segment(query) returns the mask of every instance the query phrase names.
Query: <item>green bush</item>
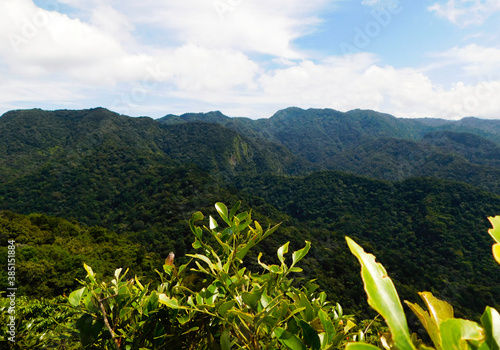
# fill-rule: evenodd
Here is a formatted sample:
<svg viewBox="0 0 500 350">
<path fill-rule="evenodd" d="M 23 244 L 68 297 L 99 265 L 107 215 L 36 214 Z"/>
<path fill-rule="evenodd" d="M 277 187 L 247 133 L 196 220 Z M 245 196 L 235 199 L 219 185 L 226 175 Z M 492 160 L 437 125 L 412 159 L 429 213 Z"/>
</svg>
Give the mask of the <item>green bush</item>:
<svg viewBox="0 0 500 350">
<path fill-rule="evenodd" d="M 209 217 L 208 226 L 197 226 L 197 222 L 205 219 L 201 212 L 194 213 L 189 223 L 195 238 L 193 246 L 199 253 L 188 255 L 192 260 L 181 266 L 175 266 L 173 253 L 166 261 L 162 272 L 158 271 L 162 283 L 154 290 L 150 290 L 150 285 L 143 285 L 137 277 L 127 280 L 121 269 L 116 270 L 114 279 L 109 283 L 99 281 L 92 268 L 86 265 L 87 277 L 83 287 L 71 293 L 68 299 L 80 315 L 74 326 L 82 346 L 89 349 L 325 349 L 343 348 L 349 337 L 359 340 L 363 340 L 364 332 L 354 334 L 356 326 L 351 316 L 343 315 L 341 306 L 329 304 L 325 293 L 317 291 L 318 286 L 311 281 L 299 287 L 294 285 L 292 275 L 303 271 L 296 264 L 306 256 L 310 248 L 310 243 L 306 242 L 303 248 L 287 256 L 289 243 L 284 244 L 277 251 L 278 264 L 268 265 L 261 261 L 262 253 L 258 257 L 257 262 L 264 272 L 258 273 L 250 271 L 244 264 L 247 252 L 278 229 L 278 225 L 265 229 L 256 221 L 252 220 L 250 211 L 237 214 L 239 203 L 229 211 L 223 203 L 216 203 L 220 224 L 213 217 Z"/>
</svg>

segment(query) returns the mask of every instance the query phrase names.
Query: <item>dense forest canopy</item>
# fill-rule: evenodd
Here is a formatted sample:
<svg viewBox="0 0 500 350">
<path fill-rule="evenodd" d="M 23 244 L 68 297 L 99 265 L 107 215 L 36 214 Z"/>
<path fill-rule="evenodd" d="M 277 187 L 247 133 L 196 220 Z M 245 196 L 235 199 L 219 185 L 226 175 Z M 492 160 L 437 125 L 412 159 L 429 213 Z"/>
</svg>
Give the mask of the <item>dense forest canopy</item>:
<svg viewBox="0 0 500 350">
<path fill-rule="evenodd" d="M 490 225 L 486 217 L 500 214 L 500 121 L 469 118 L 458 121 L 419 119 L 401 119 L 372 111 L 356 110 L 345 113 L 331 110 L 288 108 L 267 119 L 230 118 L 218 112 L 166 116 L 158 120 L 126 117 L 101 108 L 77 111 L 20 110 L 6 113 L 0 119 L 0 258 L 6 260 L 8 239 L 14 239 L 18 245 L 19 293 L 33 298 L 54 297 L 71 292 L 85 275 L 81 264 L 86 263 L 102 276 L 112 276 L 116 267 L 130 268 L 133 273 L 150 279 L 171 251 L 184 263 L 184 255 L 193 251 L 188 222 L 193 212 L 199 210 L 215 216 L 214 202 L 233 204 L 242 201 L 242 207 L 262 223 L 281 224 L 280 230 L 260 248 L 267 256 L 275 256 L 276 249 L 289 241 L 291 250 L 302 248 L 304 240 L 311 241 L 311 251 L 304 260 L 297 280 L 314 279 L 331 300 L 341 303 L 347 311 L 360 317 L 374 316 L 366 302 L 358 266 L 346 246 L 344 236 L 349 235 L 378 257 L 393 277 L 402 298 L 415 302 L 417 291 L 429 290 L 455 307 L 457 315 L 478 320 L 486 305 L 500 308 L 500 275 L 491 254 L 491 239 L 485 233 Z M 2 285 L 7 280 L 6 269 L 0 271 Z M 249 260 L 255 262 L 258 252 L 251 252 Z M 258 271 L 258 265 L 250 262 L 249 269 Z"/>
</svg>

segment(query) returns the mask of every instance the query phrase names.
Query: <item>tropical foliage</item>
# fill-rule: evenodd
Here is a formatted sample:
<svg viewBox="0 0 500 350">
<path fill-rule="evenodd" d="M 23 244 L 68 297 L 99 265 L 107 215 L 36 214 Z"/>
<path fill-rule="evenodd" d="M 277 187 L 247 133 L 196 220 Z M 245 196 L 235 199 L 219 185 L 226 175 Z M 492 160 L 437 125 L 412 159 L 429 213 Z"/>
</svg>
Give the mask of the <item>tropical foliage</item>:
<svg viewBox="0 0 500 350">
<path fill-rule="evenodd" d="M 500 315 L 496 309 L 487 306 L 481 318 L 481 324 L 463 319 L 455 318 L 452 306 L 446 302 L 438 299 L 429 292 L 421 292 L 420 296 L 429 310 L 425 310 L 418 304 L 405 301 L 413 313 L 417 316 L 437 350 L 458 349 L 500 349 Z M 381 340 L 386 349 L 406 349 L 404 350 L 429 349 L 421 341 L 410 335 L 402 305 L 395 288 L 384 267 L 380 264 L 375 262 L 375 258 L 372 254 L 368 254 L 357 244 L 351 239 L 347 237 L 347 242 L 351 251 L 358 259 L 362 267 L 362 275 L 369 304 L 383 317 L 390 329 L 390 337 L 382 336 Z M 500 239 L 500 216 L 489 218 L 494 227 L 488 231 L 496 242 L 492 249 L 495 259 L 500 263 L 497 256 Z M 351 343 L 347 345 L 347 350 L 360 350 L 377 349 L 376 347 L 365 344 L 355 344 Z"/>
<path fill-rule="evenodd" d="M 251 250 L 278 229 L 279 225 L 270 226 L 265 229 L 246 211 L 238 213 L 239 202 L 230 211 L 223 203 L 216 203 L 217 219 L 209 215 L 208 223 L 200 227 L 197 223 L 205 218 L 201 212 L 194 213 L 189 223 L 197 253 L 187 255 L 191 259 L 185 264 L 177 266 L 173 253 L 167 257 L 161 271 L 157 271 L 160 281 L 156 288 L 137 277 L 129 278 L 121 268 L 116 269 L 110 282 L 106 282 L 97 275 L 90 266 L 84 264 L 87 274 L 82 287 L 72 292 L 67 298 L 51 300 L 29 300 L 24 297 L 18 300 L 16 312 L 17 323 L 15 348 L 46 349 L 256 349 L 329 349 L 368 350 L 383 347 L 387 349 L 431 349 L 408 326 L 405 312 L 395 287 L 385 268 L 350 238 L 346 237 L 348 247 L 361 264 L 361 273 L 369 305 L 386 321 L 387 330 L 374 320 L 356 322 L 352 316 L 344 315 L 340 304 L 333 305 L 311 280 L 298 285 L 293 276 L 303 270 L 298 266 L 310 250 L 310 241 L 303 248 L 288 254 L 289 242 L 281 246 L 274 261 L 264 262 L 262 252 L 256 259 L 260 271 L 253 271 L 246 258 Z M 436 350 L 459 349 L 500 349 L 500 315 L 496 309 L 487 306 L 479 322 L 454 317 L 453 307 L 428 291 L 420 294 L 427 310 L 416 303 L 405 302 L 419 320 Z M 498 261 L 498 245 L 500 241 L 500 216 L 490 218 L 493 227 L 488 231 L 494 240 L 493 255 Z M 3 320 L 7 324 L 9 298 L 3 298 L 0 304 Z M 5 342 L 8 337 L 4 329 L 0 335 Z"/>
</svg>

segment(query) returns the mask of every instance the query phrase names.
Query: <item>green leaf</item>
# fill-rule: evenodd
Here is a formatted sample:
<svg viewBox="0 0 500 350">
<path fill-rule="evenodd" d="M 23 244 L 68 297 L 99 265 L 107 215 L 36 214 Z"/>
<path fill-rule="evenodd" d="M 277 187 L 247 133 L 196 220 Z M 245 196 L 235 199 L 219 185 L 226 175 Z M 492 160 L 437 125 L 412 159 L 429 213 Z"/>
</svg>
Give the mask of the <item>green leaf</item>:
<svg viewBox="0 0 500 350">
<path fill-rule="evenodd" d="M 193 224 L 197 221 L 203 220 L 204 218 L 204 216 L 200 211 L 193 213 L 191 218 L 189 222 L 190 228 L 193 233 L 197 239 L 198 238 L 201 242 L 202 238 L 202 230 L 198 227 L 197 227 Z"/>
<path fill-rule="evenodd" d="M 93 283 L 96 283 L 95 276 L 93 271 L 92 268 L 85 263 L 84 262 L 84 267 L 87 272 L 88 277 L 90 278 Z"/>
<path fill-rule="evenodd" d="M 211 216 L 209 216 L 209 226 L 210 230 L 213 230 L 217 228 L 218 226 L 218 225 L 215 219 Z"/>
<path fill-rule="evenodd" d="M 138 275 L 135 275 L 135 279 L 134 277 L 136 283 L 140 289 L 140 290 L 144 290 L 145 287 L 142 285 L 137 276 Z"/>
<path fill-rule="evenodd" d="M 301 350 L 306 349 L 304 345 L 297 336 L 289 332 L 282 328 L 279 327 L 275 328 L 274 333 L 278 340 L 284 345 L 288 348 L 294 350 Z"/>
<path fill-rule="evenodd" d="M 308 298 L 304 293 L 300 293 L 298 304 L 298 307 L 302 307 L 304 308 L 304 312 L 305 318 L 307 322 L 311 322 L 314 319 L 315 315 L 314 310 Z"/>
<path fill-rule="evenodd" d="M 282 223 L 278 224 L 272 227 L 273 228 L 268 228 L 264 234 L 262 235 L 262 239 L 266 238 L 267 237 L 273 233 L 278 229 L 281 224 Z"/>
<path fill-rule="evenodd" d="M 119 268 L 115 270 L 114 275 L 116 279 L 117 283 L 120 279 L 120 275 L 122 271 L 122 268 Z M 126 274 L 125 272 L 124 276 Z"/>
<path fill-rule="evenodd" d="M 220 340 L 221 344 L 221 350 L 230 350 L 231 348 L 230 334 L 230 330 L 227 328 L 222 332 Z"/>
<path fill-rule="evenodd" d="M 284 256 L 288 251 L 289 242 L 287 242 L 278 249 L 277 254 L 278 257 L 281 263 L 284 264 L 285 259 Z"/>
<path fill-rule="evenodd" d="M 492 246 L 492 251 L 494 258 L 499 265 L 500 263 L 500 216 L 497 216 L 493 217 L 488 217 L 488 218 L 491 223 L 493 227 L 493 228 L 488 230 L 488 232 L 496 242 L 497 243 Z"/>
<path fill-rule="evenodd" d="M 327 340 L 327 344 L 330 344 L 333 340 L 333 338 L 336 333 L 334 325 L 327 313 L 321 309 L 318 311 L 318 315 L 320 319 L 321 323 L 326 334 Z"/>
<path fill-rule="evenodd" d="M 303 335 L 304 339 L 308 345 L 312 347 L 312 349 L 320 349 L 321 345 L 319 337 L 316 331 L 306 322 L 302 320 L 299 320 L 299 325 L 303 332 Z"/>
<path fill-rule="evenodd" d="M 224 303 L 219 306 L 218 311 L 220 315 L 225 316 L 225 315 L 229 309 L 233 308 L 236 303 L 236 301 L 235 300 L 231 300 L 229 301 Z"/>
<path fill-rule="evenodd" d="M 264 308 L 267 308 L 270 303 L 272 302 L 273 298 L 268 295 L 266 290 L 265 287 L 261 296 L 260 302 Z"/>
<path fill-rule="evenodd" d="M 358 259 L 361 265 L 361 273 L 364 283 L 365 290 L 368 296 L 368 303 L 374 309 L 384 318 L 391 331 L 392 336 L 395 346 L 400 350 L 416 350 L 412 342 L 402 305 L 392 280 L 389 278 L 385 269 L 380 263 L 376 263 L 375 258 L 372 254 L 368 254 L 356 243 L 348 237 L 345 238 L 351 251 Z"/>
<path fill-rule="evenodd" d="M 251 314 L 243 312 L 239 310 L 235 309 L 232 309 L 228 311 L 228 314 L 230 314 L 234 315 L 238 317 L 242 320 L 248 323 L 253 323 L 254 319 L 254 318 Z"/>
<path fill-rule="evenodd" d="M 174 269 L 174 266 L 170 265 L 163 265 L 163 268 L 165 272 L 166 273 L 170 275 Z"/>
<path fill-rule="evenodd" d="M 491 223 L 493 227 L 493 228 L 488 230 L 488 232 L 497 243 L 500 243 L 500 215 L 493 217 L 488 217 L 488 218 Z"/>
<path fill-rule="evenodd" d="M 450 318 L 454 318 L 454 313 L 453 308 L 450 304 L 435 297 L 433 295 L 431 292 L 421 292 L 417 294 L 419 294 L 422 299 L 425 303 L 428 309 L 431 316 L 438 324 L 445 320 Z"/>
<path fill-rule="evenodd" d="M 234 216 L 239 208 L 241 204 L 241 201 L 238 201 L 232 208 L 229 214 L 229 219 L 231 220 Z"/>
<path fill-rule="evenodd" d="M 373 345 L 365 343 L 348 343 L 346 346 L 345 350 L 380 350 L 379 348 Z"/>
<path fill-rule="evenodd" d="M 202 245 L 199 239 L 196 236 L 195 240 L 192 245 L 194 249 L 198 249 L 202 247 Z"/>
<path fill-rule="evenodd" d="M 208 257 L 204 255 L 200 254 L 186 254 L 186 256 L 187 256 L 201 260 L 206 263 L 213 273 L 214 273 L 213 265 L 214 267 L 214 265 Z"/>
<path fill-rule="evenodd" d="M 500 350 L 500 315 L 496 309 L 487 306 L 485 311 L 481 318 L 481 322 L 484 328 L 485 333 L 486 337 L 486 342 L 490 349 L 491 350 Z"/>
<path fill-rule="evenodd" d="M 181 334 L 183 335 L 187 334 L 191 332 L 194 332 L 199 330 L 199 328 L 200 327 L 197 326 L 193 327 Z"/>
<path fill-rule="evenodd" d="M 500 263 L 500 243 L 497 243 L 492 246 L 492 251 L 494 258 L 499 265 Z"/>
<path fill-rule="evenodd" d="M 444 321 L 440 325 L 440 330 L 443 350 L 447 350 L 466 349 L 470 347 L 467 346 L 467 340 L 481 341 L 483 337 L 483 330 L 477 323 L 462 319 L 449 319 Z"/>
<path fill-rule="evenodd" d="M 343 330 L 346 335 L 350 330 L 356 326 L 356 324 L 350 320 L 347 320 L 345 327 L 344 325 L 344 330 Z"/>
<path fill-rule="evenodd" d="M 255 290 L 251 292 L 243 292 L 241 296 L 242 296 L 242 300 L 254 310 L 256 310 L 258 304 L 260 300 L 262 292 L 259 290 Z"/>
<path fill-rule="evenodd" d="M 292 265 L 289 267 L 293 267 L 295 264 L 306 256 L 310 249 L 311 243 L 308 241 L 306 241 L 306 245 L 304 248 L 294 252 L 292 255 Z"/>
<path fill-rule="evenodd" d="M 79 332 L 79 334 L 78 335 L 83 346 L 87 346 L 93 343 L 94 340 L 92 336 L 92 329 L 93 319 L 92 315 L 86 313 L 81 316 L 76 322 L 76 327 Z"/>
<path fill-rule="evenodd" d="M 86 289 L 86 287 L 84 287 L 70 293 L 69 297 L 68 298 L 69 303 L 74 306 L 79 306 L 82 296 Z"/>
<path fill-rule="evenodd" d="M 165 305 L 170 308 L 175 309 L 187 309 L 187 308 L 180 305 L 178 303 L 177 299 L 173 298 L 170 298 L 163 293 L 161 294 L 159 294 L 158 297 L 159 302 Z"/>
<path fill-rule="evenodd" d="M 215 207 L 220 216 L 227 224 L 231 226 L 231 219 L 230 221 L 228 214 L 228 210 L 224 203 L 218 202 L 215 205 Z"/>
<path fill-rule="evenodd" d="M 247 244 L 239 246 L 236 253 L 236 257 L 241 260 L 243 260 L 243 259 L 251 248 L 256 244 L 257 237 L 254 236 Z"/>
<path fill-rule="evenodd" d="M 452 306 L 446 302 L 436 298 L 429 292 L 420 292 L 420 296 L 427 306 L 428 312 L 424 310 L 417 304 L 413 304 L 405 300 L 405 302 L 419 319 L 429 335 L 435 346 L 438 350 L 442 349 L 441 338 L 439 327 L 441 322 L 447 319 L 453 318 L 454 314 Z"/>
<path fill-rule="evenodd" d="M 258 260 L 259 265 L 263 267 L 265 269 L 269 271 L 270 270 L 269 266 L 264 263 L 261 262 L 262 253 L 259 253 L 258 257 L 257 261 Z"/>
<path fill-rule="evenodd" d="M 421 306 L 415 303 L 415 304 L 405 301 L 406 303 L 412 311 L 419 319 L 422 324 L 423 325 L 437 350 L 442 349 L 441 344 L 441 337 L 439 331 L 439 326 L 435 322 L 430 316 L 428 312 L 421 308 Z"/>
</svg>

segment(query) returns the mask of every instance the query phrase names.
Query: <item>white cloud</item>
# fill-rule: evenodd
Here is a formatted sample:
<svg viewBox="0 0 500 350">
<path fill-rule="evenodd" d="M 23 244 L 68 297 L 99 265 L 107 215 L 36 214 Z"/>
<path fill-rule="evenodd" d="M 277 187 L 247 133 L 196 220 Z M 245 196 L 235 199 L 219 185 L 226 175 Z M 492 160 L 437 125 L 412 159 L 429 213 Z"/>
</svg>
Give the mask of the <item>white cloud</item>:
<svg viewBox="0 0 500 350">
<path fill-rule="evenodd" d="M 56 12 L 50 12 L 36 7 L 29 1 L 7 1 L 0 4 L 0 23 L 4 24 L 0 33 L 9 37 L 11 45 L 2 46 L 0 54 L 12 70 L 21 76 L 42 77 L 66 75 L 80 83 L 99 85 L 112 85 L 122 81 L 132 81 L 141 79 L 159 65 L 164 73 L 160 80 L 170 79 L 181 87 L 196 90 L 222 88 L 249 83 L 257 70 L 257 65 L 249 60 L 244 54 L 230 49 L 207 49 L 197 45 L 189 44 L 174 48 L 167 48 L 134 54 L 127 52 L 122 42 L 130 42 L 129 31 L 134 28 L 125 18 L 107 5 L 97 7 L 92 18 L 92 25 Z M 105 19 L 110 18 L 109 24 Z M 42 19 L 37 22 L 36 18 Z"/>
<path fill-rule="evenodd" d="M 8 0 L 0 3 L 0 23 L 4 23 L 0 30 L 0 34 L 8 40 L 8 45 L 1 45 L 0 54 L 15 73 L 24 76 L 40 76 L 52 74 L 68 74 L 74 78 L 93 81 L 101 80 L 108 83 L 118 79 L 123 75 L 128 76 L 127 72 L 134 71 L 134 65 L 143 65 L 143 57 L 139 55 L 128 55 L 122 47 L 121 43 L 111 35 L 77 19 L 71 19 L 67 16 L 54 11 L 47 11 L 37 7 L 30 1 L 20 0 Z M 118 71 L 113 68 L 129 68 Z M 105 74 L 108 68 L 110 73 Z"/>
<path fill-rule="evenodd" d="M 500 11 L 500 0 L 449 0 L 445 3 L 436 3 L 429 7 L 428 10 L 436 13 L 440 17 L 444 18 L 460 26 L 475 25 L 480 25 L 490 16 Z"/>
<path fill-rule="evenodd" d="M 172 80 L 182 91 L 206 92 L 213 90 L 219 91 L 240 86 L 245 86 L 249 89 L 253 84 L 254 75 L 258 72 L 258 65 L 243 54 L 239 52 L 231 50 L 215 49 L 208 49 L 190 44 L 181 47 L 174 52 L 173 55 L 165 57 L 161 64 L 172 73 Z"/>
<path fill-rule="evenodd" d="M 486 118 L 499 118 L 498 101 L 500 97 L 500 80 L 483 80 L 473 84 L 457 83 L 448 88 L 434 83 L 429 76 L 419 70 L 410 68 L 397 69 L 391 66 L 381 66 L 377 64 L 377 58 L 371 54 L 361 53 L 348 58 L 334 57 L 318 62 L 304 60 L 292 65 L 292 61 L 287 61 L 288 66 L 261 73 L 256 80 L 257 85 L 245 90 L 207 91 L 202 94 L 187 90 L 178 90 L 174 95 L 187 101 L 192 100 L 194 106 L 207 105 L 209 110 L 219 109 L 230 115 L 253 117 L 263 117 L 272 115 L 276 110 L 289 106 L 296 106 L 304 108 L 332 108 L 345 111 L 357 108 L 373 109 L 393 114 L 399 117 L 439 117 L 449 119 L 457 119 L 468 116 L 474 116 Z M 256 115 L 257 110 L 261 115 Z"/>
<path fill-rule="evenodd" d="M 471 44 L 463 47 L 455 47 L 442 52 L 430 54 L 434 61 L 427 69 L 429 71 L 443 69 L 448 66 L 454 67 L 455 71 L 455 78 L 458 78 L 475 81 L 498 74 L 500 70 L 500 48 L 492 47 L 486 47 L 475 44 Z"/>
<path fill-rule="evenodd" d="M 278 0 L 270 2 L 263 0 L 239 0 L 235 1 L 213 0 L 164 1 L 146 0 L 139 3 L 134 1 L 124 1 L 120 3 L 121 8 L 132 17 L 135 24 L 147 24 L 165 32 L 166 36 L 165 42 L 190 43 L 209 48 L 231 48 L 248 53 L 255 52 L 290 58 L 302 57 L 300 53 L 293 47 L 292 41 L 310 31 L 322 21 L 316 14 L 323 8 L 332 6 L 332 1 L 324 0 L 316 0 L 305 2 L 298 0 Z M 150 9 L 154 8 L 153 14 Z"/>
<path fill-rule="evenodd" d="M 306 3 L 296 0 L 278 0 L 271 2 L 243 0 L 225 1 L 232 7 L 220 17 L 212 0 L 158 1 L 144 0 L 140 3 L 128 0 L 66 0 L 59 2 L 73 7 L 71 17 L 60 12 L 55 6 L 52 11 L 39 8 L 29 0 L 0 0 L 0 36 L 4 41 L 0 48 L 0 107 L 5 108 L 30 103 L 42 105 L 51 104 L 81 109 L 82 104 L 122 107 L 133 115 L 147 115 L 149 110 L 155 117 L 172 112 L 186 112 L 203 109 L 219 109 L 228 114 L 253 117 L 271 116 L 277 109 L 293 105 L 304 107 L 333 108 L 341 110 L 364 108 L 379 110 L 403 117 L 437 117 L 456 118 L 472 115 L 499 119 L 500 82 L 491 76 L 500 70 L 500 49 L 475 45 L 456 47 L 432 56 L 434 66 L 427 69 L 397 68 L 380 63 L 376 55 L 367 53 L 331 57 L 321 60 L 313 60 L 293 45 L 293 40 L 316 28 L 321 10 L 340 1 L 314 0 Z M 455 81 L 446 87 L 437 84 L 432 78 L 436 68 L 456 67 Z M 382 6 L 393 4 L 395 0 L 363 0 L 366 6 Z M 140 40 L 153 32 L 155 38 L 146 44 Z M 448 2 L 450 9 L 458 9 L 462 1 Z M 456 13 L 456 21 L 464 14 Z"/>
<path fill-rule="evenodd" d="M 486 118 L 500 118 L 498 103 L 500 99 L 500 80 L 482 80 L 473 84 L 456 83 L 447 89 L 434 83 L 430 77 L 416 69 L 408 68 L 399 69 L 389 66 L 378 66 L 374 56 L 367 54 L 358 54 L 347 60 L 336 57 L 319 63 L 304 61 L 292 67 L 276 70 L 263 75 L 259 80 L 261 87 L 261 95 L 266 97 L 258 101 L 260 96 L 255 98 L 254 104 L 269 102 L 269 106 L 278 104 L 282 106 L 316 107 L 321 108 L 328 107 L 341 110 L 348 110 L 356 108 L 364 108 L 384 111 L 400 117 L 438 117 L 450 119 L 457 119 L 471 115 Z"/>
</svg>

